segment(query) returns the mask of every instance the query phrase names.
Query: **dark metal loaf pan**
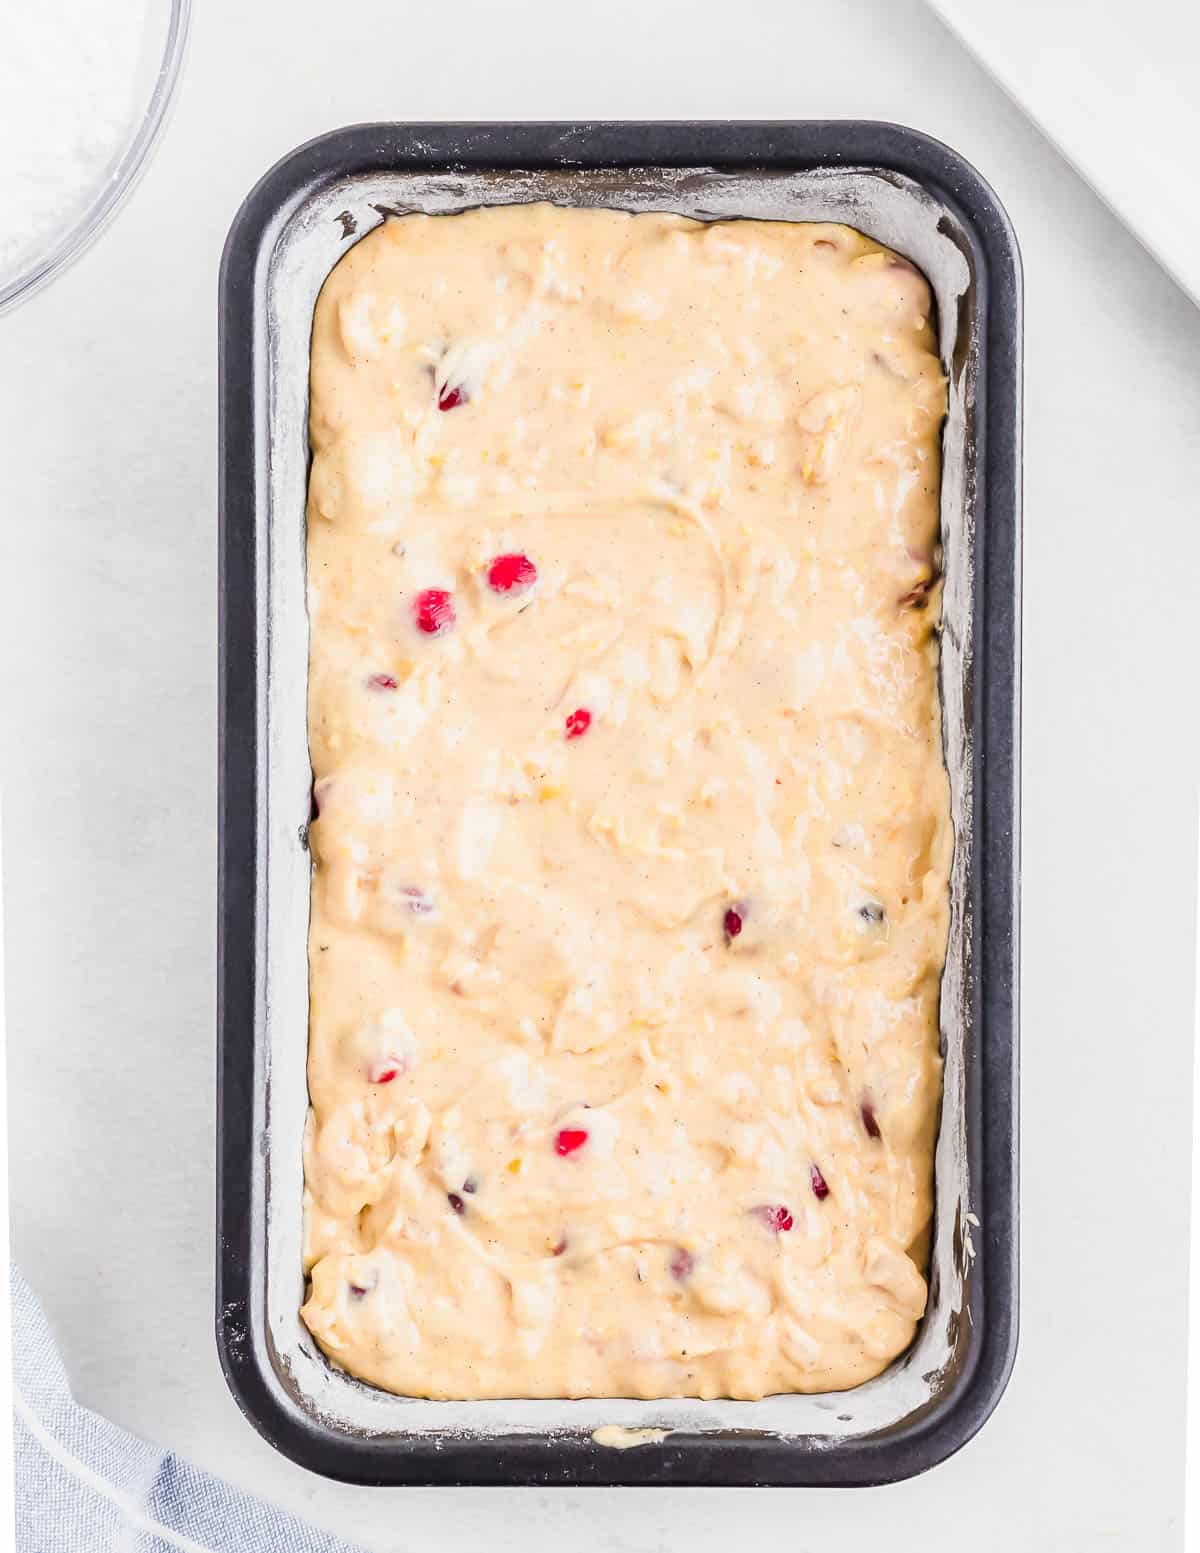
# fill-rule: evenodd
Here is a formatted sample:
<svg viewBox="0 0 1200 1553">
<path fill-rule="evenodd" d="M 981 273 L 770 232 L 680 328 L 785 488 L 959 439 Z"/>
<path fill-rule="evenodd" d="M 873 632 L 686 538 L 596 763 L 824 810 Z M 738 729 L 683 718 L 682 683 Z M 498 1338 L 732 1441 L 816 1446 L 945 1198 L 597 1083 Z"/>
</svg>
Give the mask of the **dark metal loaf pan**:
<svg viewBox="0 0 1200 1553">
<path fill-rule="evenodd" d="M 907 128 L 866 122 L 358 125 L 299 148 L 264 177 L 243 205 L 228 237 L 220 277 L 220 842 L 217 1330 L 224 1372 L 247 1417 L 282 1451 L 317 1472 L 364 1483 L 870 1484 L 907 1477 L 946 1457 L 979 1428 L 997 1402 L 1012 1364 L 1017 1332 L 1017 796 L 1021 291 L 1017 247 L 1003 210 L 974 169 L 948 148 Z M 529 1401 L 442 1403 L 397 1398 L 357 1382 L 327 1362 L 301 1324 L 301 1136 L 306 1106 L 309 761 L 306 732 L 305 508 L 309 341 L 314 300 L 330 268 L 387 213 L 541 199 L 697 216 L 846 221 L 911 258 L 933 283 L 949 390 L 941 515 L 946 571 L 941 688 L 956 837 L 951 942 L 942 995 L 945 1095 L 938 1147 L 931 1301 L 914 1345 L 880 1377 L 850 1392 L 749 1402 Z M 613 1449 L 593 1437 L 602 1425 L 666 1431 L 633 1448 Z"/>
</svg>

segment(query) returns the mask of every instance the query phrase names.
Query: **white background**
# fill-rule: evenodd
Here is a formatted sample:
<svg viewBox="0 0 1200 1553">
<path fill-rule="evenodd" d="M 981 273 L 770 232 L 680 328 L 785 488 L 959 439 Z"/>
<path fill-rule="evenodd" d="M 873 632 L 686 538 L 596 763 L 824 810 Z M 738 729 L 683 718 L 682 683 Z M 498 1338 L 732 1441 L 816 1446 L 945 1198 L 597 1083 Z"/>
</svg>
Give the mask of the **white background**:
<svg viewBox="0 0 1200 1553">
<path fill-rule="evenodd" d="M 1196 784 L 1200 757 L 1195 664 L 1200 608 L 1200 314 L 917 0 L 610 1 L 605 7 L 390 0 L 202 0 L 177 110 L 155 163 L 116 225 L 72 272 L 0 326 L 0 624 L 14 1253 L 48 1308 L 81 1401 L 373 1549 L 621 1551 L 784 1547 L 793 1553 L 920 1547 L 926 1553 L 1178 1549 L 1181 1535 Z M 329 1484 L 288 1465 L 254 1435 L 225 1391 L 212 1342 L 215 860 L 215 295 L 220 244 L 239 201 L 262 170 L 299 141 L 338 124 L 374 118 L 804 117 L 895 117 L 942 136 L 976 162 L 1006 202 L 1024 247 L 1027 283 L 1023 1334 L 1015 1378 L 996 1416 L 958 1458 L 911 1484 L 860 1492 L 364 1490 Z"/>
</svg>

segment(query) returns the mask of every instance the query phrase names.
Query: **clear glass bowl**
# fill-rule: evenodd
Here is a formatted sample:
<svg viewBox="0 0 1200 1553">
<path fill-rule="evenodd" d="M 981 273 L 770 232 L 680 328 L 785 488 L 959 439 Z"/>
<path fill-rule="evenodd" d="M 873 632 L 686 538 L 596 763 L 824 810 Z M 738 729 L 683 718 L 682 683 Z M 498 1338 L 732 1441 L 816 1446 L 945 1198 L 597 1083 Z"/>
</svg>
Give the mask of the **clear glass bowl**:
<svg viewBox="0 0 1200 1553">
<path fill-rule="evenodd" d="M 19 260 L 11 273 L 0 272 L 0 315 L 12 308 L 51 281 L 84 252 L 108 224 L 144 170 L 164 124 L 177 85 L 190 17 L 191 0 L 148 0 L 145 15 L 145 36 L 141 52 L 142 63 L 135 89 L 135 102 L 146 105 L 131 114 L 128 134 L 90 189 L 81 194 L 61 228 L 47 233 L 39 252 Z"/>
</svg>

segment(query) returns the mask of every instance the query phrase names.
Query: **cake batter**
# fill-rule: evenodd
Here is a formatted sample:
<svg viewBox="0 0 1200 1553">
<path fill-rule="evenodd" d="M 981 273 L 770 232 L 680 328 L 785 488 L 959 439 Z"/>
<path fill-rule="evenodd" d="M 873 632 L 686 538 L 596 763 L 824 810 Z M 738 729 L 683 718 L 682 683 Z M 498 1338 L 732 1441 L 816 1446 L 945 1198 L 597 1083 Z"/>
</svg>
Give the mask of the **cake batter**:
<svg viewBox="0 0 1200 1553">
<path fill-rule="evenodd" d="M 900 257 L 844 226 L 688 219 L 536 205 L 386 220 L 338 263 L 321 291 L 313 326 L 308 560 L 313 818 L 305 1321 L 327 1354 L 354 1375 L 419 1397 L 733 1397 L 846 1388 L 875 1375 L 909 1344 L 923 1312 L 939 1080 L 938 996 L 947 939 L 951 831 L 937 697 L 939 433 L 946 403 L 925 279 Z"/>
</svg>

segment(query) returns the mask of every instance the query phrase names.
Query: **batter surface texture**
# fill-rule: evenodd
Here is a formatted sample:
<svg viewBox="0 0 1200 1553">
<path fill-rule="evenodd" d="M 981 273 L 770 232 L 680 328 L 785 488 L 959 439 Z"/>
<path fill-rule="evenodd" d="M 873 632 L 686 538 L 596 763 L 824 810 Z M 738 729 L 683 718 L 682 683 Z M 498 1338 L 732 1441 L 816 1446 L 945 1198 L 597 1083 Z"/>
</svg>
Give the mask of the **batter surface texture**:
<svg viewBox="0 0 1200 1553">
<path fill-rule="evenodd" d="M 681 219 L 537 205 L 388 220 L 348 252 L 323 286 L 313 326 L 308 547 L 312 860 L 305 1321 L 327 1353 L 352 1373 L 402 1394 L 444 1398 L 595 1396 L 742 1398 L 849 1387 L 877 1373 L 910 1342 L 922 1313 L 940 1077 L 937 1000 L 947 938 L 951 831 L 937 697 L 939 431 L 946 403 L 925 279 L 905 261 L 844 226 Z"/>
</svg>

